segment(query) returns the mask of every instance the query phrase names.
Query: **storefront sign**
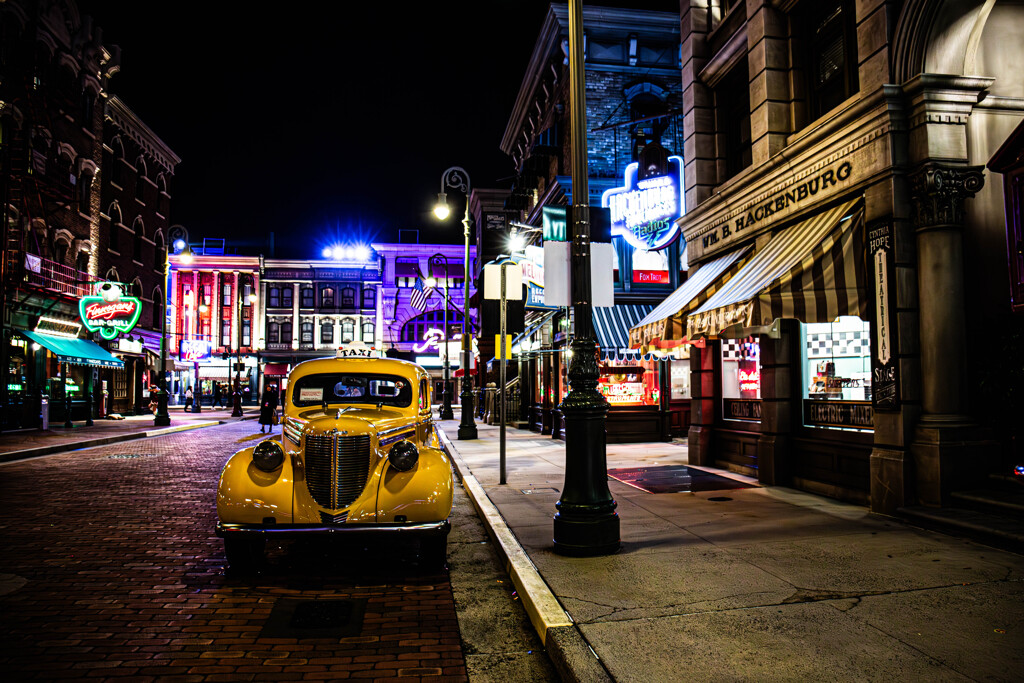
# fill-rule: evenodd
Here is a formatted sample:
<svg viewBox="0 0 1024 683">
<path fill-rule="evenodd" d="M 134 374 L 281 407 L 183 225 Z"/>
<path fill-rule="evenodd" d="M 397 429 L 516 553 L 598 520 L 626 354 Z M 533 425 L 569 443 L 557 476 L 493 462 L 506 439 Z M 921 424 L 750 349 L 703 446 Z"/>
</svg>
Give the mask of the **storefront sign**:
<svg viewBox="0 0 1024 683">
<path fill-rule="evenodd" d="M 825 427 L 874 428 L 872 403 L 866 401 L 849 401 L 815 400 L 803 400 L 804 412 L 804 423 L 809 426 Z"/>
<path fill-rule="evenodd" d="M 676 220 L 684 212 L 681 180 L 682 158 L 678 156 L 669 156 L 669 171 L 666 175 L 650 177 L 638 181 L 639 164 L 635 162 L 626 167 L 625 186 L 605 191 L 602 197 L 602 206 L 610 209 L 611 235 L 619 235 L 636 248 L 646 250 L 657 250 L 667 246 L 679 235 Z"/>
<path fill-rule="evenodd" d="M 181 362 L 194 362 L 210 358 L 211 354 L 211 342 L 204 340 L 181 340 L 179 344 L 179 358 Z"/>
<path fill-rule="evenodd" d="M 723 399 L 724 417 L 728 419 L 750 420 L 757 421 L 761 419 L 761 401 L 756 399 L 727 399 Z"/>
<path fill-rule="evenodd" d="M 873 271 L 875 341 L 872 356 L 872 403 L 876 410 L 887 411 L 898 410 L 898 393 L 897 366 L 892 347 L 894 342 L 891 318 L 891 303 L 894 299 L 894 287 L 893 276 L 895 272 L 892 228 L 892 224 L 882 224 L 868 230 L 868 252 Z"/>
<path fill-rule="evenodd" d="M 670 284 L 670 275 L 668 271 L 633 270 L 632 283 L 659 284 Z"/>
<path fill-rule="evenodd" d="M 711 229 L 699 233 L 694 239 L 688 240 L 688 246 L 695 249 L 690 260 L 726 247 L 730 243 L 758 232 L 780 219 L 795 213 L 814 201 L 821 201 L 838 193 L 849 184 L 855 170 L 851 161 L 843 160 L 806 176 L 796 177 L 782 184 L 765 198 L 760 198 L 738 210 L 729 214 L 728 218 Z"/>
<path fill-rule="evenodd" d="M 86 329 L 91 332 L 99 332 L 104 339 L 112 340 L 119 334 L 127 334 L 136 326 L 141 314 L 141 302 L 137 297 L 125 297 L 119 283 L 104 282 L 96 285 L 96 295 L 83 297 L 79 303 L 80 316 Z"/>
</svg>

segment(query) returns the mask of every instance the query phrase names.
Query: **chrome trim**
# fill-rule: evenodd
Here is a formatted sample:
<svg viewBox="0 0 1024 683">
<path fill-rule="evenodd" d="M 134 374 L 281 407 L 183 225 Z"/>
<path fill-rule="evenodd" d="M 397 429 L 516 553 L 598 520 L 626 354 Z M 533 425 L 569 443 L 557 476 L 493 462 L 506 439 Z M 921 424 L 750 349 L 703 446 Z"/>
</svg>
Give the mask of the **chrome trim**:
<svg viewBox="0 0 1024 683">
<path fill-rule="evenodd" d="M 406 428 L 406 432 L 399 433 L 386 439 L 379 440 L 379 445 L 382 447 L 388 446 L 399 441 L 405 440 L 407 437 L 415 435 L 415 429 Z"/>
<path fill-rule="evenodd" d="M 437 522 L 402 524 L 380 524 L 372 523 L 340 524 L 336 526 L 330 526 L 314 524 L 286 524 L 274 525 L 218 523 L 216 529 L 216 535 L 220 537 L 240 535 L 272 535 L 279 536 L 290 535 L 301 536 L 319 533 L 374 534 L 441 535 L 447 535 L 451 527 L 449 520 Z"/>
</svg>

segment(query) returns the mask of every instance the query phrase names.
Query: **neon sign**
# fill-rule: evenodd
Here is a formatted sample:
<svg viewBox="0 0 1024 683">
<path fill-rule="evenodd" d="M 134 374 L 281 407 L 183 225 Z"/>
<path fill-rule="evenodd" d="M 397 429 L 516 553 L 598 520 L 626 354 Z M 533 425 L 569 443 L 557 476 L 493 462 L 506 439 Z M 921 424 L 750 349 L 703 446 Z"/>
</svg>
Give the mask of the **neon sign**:
<svg viewBox="0 0 1024 683">
<path fill-rule="evenodd" d="M 760 387 L 760 379 L 759 370 L 755 368 L 752 370 L 739 369 L 738 376 L 739 387 L 741 391 L 758 391 Z"/>
<path fill-rule="evenodd" d="M 181 340 L 179 347 L 179 357 L 182 362 L 195 362 L 209 358 L 211 354 L 211 342 L 204 340 Z"/>
<path fill-rule="evenodd" d="M 116 283 L 104 282 L 96 285 L 96 295 L 82 297 L 79 304 L 79 312 L 84 325 L 89 332 L 99 332 L 104 339 L 112 340 L 119 334 L 128 334 L 136 325 L 141 315 L 141 302 L 137 297 L 124 296 L 120 285 Z"/>
<path fill-rule="evenodd" d="M 610 209 L 612 235 L 621 235 L 636 248 L 646 250 L 657 250 L 667 246 L 678 236 L 678 227 L 674 221 L 685 211 L 681 182 L 682 158 L 678 156 L 669 156 L 669 174 L 638 180 L 639 163 L 635 162 L 626 167 L 624 186 L 607 190 L 602 196 L 602 206 Z"/>
<path fill-rule="evenodd" d="M 444 336 L 443 331 L 437 328 L 430 328 L 424 333 L 422 343 L 413 346 L 414 353 L 422 353 L 431 348 L 438 348 Z"/>
</svg>

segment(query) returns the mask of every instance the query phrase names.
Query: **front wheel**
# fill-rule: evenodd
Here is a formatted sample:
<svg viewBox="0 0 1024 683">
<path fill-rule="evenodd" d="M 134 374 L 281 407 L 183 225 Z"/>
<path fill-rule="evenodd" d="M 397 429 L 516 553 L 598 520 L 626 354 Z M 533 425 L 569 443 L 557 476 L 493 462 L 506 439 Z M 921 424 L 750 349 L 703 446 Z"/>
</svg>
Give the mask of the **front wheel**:
<svg viewBox="0 0 1024 683">
<path fill-rule="evenodd" d="M 224 541 L 225 553 L 229 569 L 235 572 L 248 574 L 254 572 L 263 560 L 266 542 L 263 537 L 249 538 L 225 537 Z"/>
</svg>

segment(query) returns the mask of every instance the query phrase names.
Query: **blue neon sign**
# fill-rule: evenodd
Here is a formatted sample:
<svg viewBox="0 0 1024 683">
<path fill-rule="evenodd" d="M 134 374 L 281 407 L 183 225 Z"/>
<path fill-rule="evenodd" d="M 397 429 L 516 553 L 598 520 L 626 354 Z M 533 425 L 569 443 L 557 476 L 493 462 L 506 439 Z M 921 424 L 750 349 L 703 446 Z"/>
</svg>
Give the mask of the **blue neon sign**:
<svg viewBox="0 0 1024 683">
<path fill-rule="evenodd" d="M 679 235 L 676 221 L 685 211 L 681 180 L 683 159 L 678 156 L 669 156 L 669 172 L 665 175 L 638 180 L 638 162 L 631 163 L 626 169 L 624 186 L 607 190 L 602 194 L 602 206 L 610 210 L 612 235 L 619 235 L 636 248 L 650 251 L 665 248 Z"/>
</svg>

